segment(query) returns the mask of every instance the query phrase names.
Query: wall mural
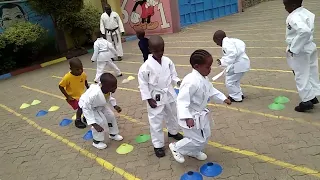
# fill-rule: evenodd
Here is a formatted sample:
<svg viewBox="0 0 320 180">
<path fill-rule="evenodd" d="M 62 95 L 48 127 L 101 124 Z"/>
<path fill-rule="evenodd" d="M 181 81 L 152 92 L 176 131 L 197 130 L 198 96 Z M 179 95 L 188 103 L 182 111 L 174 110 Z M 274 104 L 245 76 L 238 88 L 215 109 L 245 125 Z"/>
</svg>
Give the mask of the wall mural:
<svg viewBox="0 0 320 180">
<path fill-rule="evenodd" d="M 10 1 L 6 1 L 0 0 L 0 33 L 3 33 L 2 32 L 13 24 L 19 22 L 24 21 L 28 21 L 32 23 L 41 25 L 43 27 L 48 30 L 49 30 L 49 34 L 53 36 L 54 34 L 54 26 L 52 21 L 50 17 L 48 16 L 42 16 L 33 11 L 25 0 Z"/>
<path fill-rule="evenodd" d="M 123 16 L 123 23 L 125 27 L 126 33 L 131 34 L 135 34 L 135 29 L 141 28 L 145 30 L 147 34 L 160 33 L 167 33 L 171 31 L 171 16 L 169 0 L 122 0 L 121 8 Z"/>
</svg>

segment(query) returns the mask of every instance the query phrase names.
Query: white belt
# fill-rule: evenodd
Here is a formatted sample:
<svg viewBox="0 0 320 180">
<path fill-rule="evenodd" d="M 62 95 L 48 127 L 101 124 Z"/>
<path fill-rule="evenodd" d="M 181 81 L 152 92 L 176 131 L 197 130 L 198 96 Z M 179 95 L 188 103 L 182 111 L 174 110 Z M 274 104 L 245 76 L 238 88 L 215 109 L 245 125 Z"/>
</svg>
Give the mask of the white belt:
<svg viewBox="0 0 320 180">
<path fill-rule="evenodd" d="M 194 119 L 196 123 L 196 128 L 199 129 L 203 130 L 204 128 L 204 124 L 206 123 L 200 123 L 203 122 L 205 117 L 209 111 L 210 110 L 206 109 L 200 112 L 198 112 L 194 115 L 195 117 Z"/>
</svg>

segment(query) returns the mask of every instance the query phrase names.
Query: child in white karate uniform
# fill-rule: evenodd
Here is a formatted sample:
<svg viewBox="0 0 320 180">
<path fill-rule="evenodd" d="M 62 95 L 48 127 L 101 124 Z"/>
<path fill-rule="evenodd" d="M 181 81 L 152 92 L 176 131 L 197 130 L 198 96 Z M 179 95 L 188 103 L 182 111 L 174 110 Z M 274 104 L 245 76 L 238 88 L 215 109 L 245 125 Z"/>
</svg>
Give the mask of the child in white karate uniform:
<svg viewBox="0 0 320 180">
<path fill-rule="evenodd" d="M 233 102 L 242 102 L 244 97 L 242 90 L 240 86 L 240 82 L 245 73 L 250 70 L 250 61 L 245 51 L 246 46 L 244 42 L 240 39 L 232 38 L 227 37 L 225 31 L 219 30 L 214 33 L 213 39 L 218 46 L 222 46 L 223 56 L 222 58 L 217 60 L 219 66 L 226 68 L 225 71 L 226 76 L 225 79 L 225 84 L 229 94 L 228 98 Z"/>
<path fill-rule="evenodd" d="M 104 72 L 104 70 L 106 66 L 110 68 L 115 71 L 117 77 L 121 77 L 122 75 L 121 71 L 120 70 L 117 66 L 117 65 L 113 63 L 112 58 L 116 58 L 117 56 L 117 52 L 114 48 L 112 44 L 110 42 L 103 38 L 103 34 L 100 32 L 98 32 L 97 35 L 98 38 L 97 39 L 94 43 L 94 51 L 93 55 L 91 59 L 92 62 L 97 62 L 97 69 L 95 79 L 94 78 L 95 83 L 99 83 L 100 77 Z"/>
<path fill-rule="evenodd" d="M 140 67 L 138 75 L 139 88 L 141 93 L 142 99 L 147 101 L 147 108 L 150 127 L 150 131 L 155 153 L 158 158 L 165 156 L 164 145 L 163 121 L 166 120 L 168 131 L 168 136 L 178 140 L 182 139 L 183 137 L 179 132 L 178 134 L 179 126 L 177 121 L 176 106 L 176 94 L 173 85 L 180 85 L 180 80 L 177 76 L 177 72 L 173 63 L 167 56 L 163 56 L 164 50 L 164 42 L 161 36 L 152 36 L 149 40 L 149 45 L 150 51 L 153 55 L 149 55 L 148 60 Z"/>
<path fill-rule="evenodd" d="M 212 122 L 209 111 L 206 107 L 208 103 L 208 98 L 213 98 L 216 102 L 221 103 L 231 104 L 231 101 L 221 92 L 214 88 L 212 84 L 207 77 L 211 71 L 211 66 L 213 62 L 213 59 L 210 53 L 205 50 L 197 50 L 190 56 L 190 63 L 193 69 L 192 72 L 185 76 L 181 84 L 177 100 L 178 121 L 183 130 L 184 138 L 176 143 L 170 143 L 169 147 L 172 153 L 174 158 L 177 162 L 181 163 L 185 162 L 184 155 L 193 157 L 199 160 L 207 160 L 207 155 L 203 151 L 211 135 L 211 122 Z"/>
<path fill-rule="evenodd" d="M 314 30 L 315 14 L 314 14 L 302 6 L 302 0 L 283 0 L 285 8 L 289 14 L 286 21 L 286 32 L 287 54 L 287 60 L 289 67 L 293 70 L 295 77 L 296 85 L 301 101 L 295 108 L 295 111 L 300 112 L 304 112 L 313 109 L 314 105 L 319 103 L 319 102 L 316 96 L 320 96 L 320 84 L 319 77 L 318 58 L 318 54 L 316 45 L 313 41 L 314 35 Z"/>
<path fill-rule="evenodd" d="M 100 76 L 101 85 L 96 84 L 92 84 L 89 88 L 80 98 L 79 103 L 79 107 L 82 108 L 84 117 L 86 118 L 88 125 L 92 125 L 91 130 L 92 128 L 93 142 L 93 146 L 99 149 L 104 149 L 108 146 L 103 142 L 105 139 L 105 135 L 108 128 L 109 130 L 109 138 L 114 140 L 119 141 L 123 140 L 123 136 L 119 135 L 119 131 L 116 119 L 112 111 L 109 106 L 111 105 L 118 113 L 122 111 L 120 107 L 116 105 L 116 101 L 112 96 L 111 98 L 111 93 L 115 92 L 117 88 L 117 80 L 111 73 L 105 73 Z"/>
</svg>

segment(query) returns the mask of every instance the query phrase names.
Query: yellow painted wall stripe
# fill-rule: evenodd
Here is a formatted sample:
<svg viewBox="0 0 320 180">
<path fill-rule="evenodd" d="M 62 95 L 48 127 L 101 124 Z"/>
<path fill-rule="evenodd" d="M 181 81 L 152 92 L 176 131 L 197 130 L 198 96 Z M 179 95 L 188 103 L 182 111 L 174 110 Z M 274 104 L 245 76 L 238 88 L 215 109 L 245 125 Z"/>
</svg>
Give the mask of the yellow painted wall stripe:
<svg viewBox="0 0 320 180">
<path fill-rule="evenodd" d="M 84 149 L 77 145 L 73 142 L 55 133 L 48 129 L 44 128 L 40 126 L 34 121 L 22 115 L 6 106 L 7 105 L 0 104 L 1 108 L 24 120 L 30 125 L 42 132 L 53 138 L 58 140 L 77 151 L 88 158 L 94 160 L 100 165 L 106 169 L 106 170 L 113 171 L 124 177 L 125 179 L 130 180 L 140 180 L 140 179 L 129 173 L 120 168 L 115 166 L 109 162 L 101 158 L 85 149 Z M 44 94 L 48 95 L 51 93 L 46 93 Z M 58 97 L 54 95 L 50 96 L 56 97 Z M 42 93 L 45 91 L 41 91 Z"/>
<path fill-rule="evenodd" d="M 41 67 L 45 67 L 51 65 L 64 61 L 68 60 L 67 59 L 66 57 L 63 57 L 61 58 L 47 62 L 40 64 Z"/>
<path fill-rule="evenodd" d="M 245 84 L 241 84 L 242 87 L 244 87 L 260 89 L 275 91 L 287 92 L 292 93 L 299 93 L 295 90 L 292 90 L 276 88 L 271 87 L 259 86 Z M 133 75 L 137 76 L 137 74 L 136 73 L 122 72 L 122 74 Z M 213 82 L 213 84 L 220 85 L 225 85 L 224 83 L 218 82 Z M 94 71 L 97 69 L 89 68 L 83 68 L 86 70 L 90 70 Z M 55 76 L 51 76 L 57 78 L 63 78 L 61 77 Z M 122 88 L 122 90 L 125 90 L 125 88 Z M 119 89 L 121 89 L 120 87 Z"/>
<path fill-rule="evenodd" d="M 219 143 L 210 141 L 207 143 L 211 146 L 229 151 L 240 154 L 259 159 L 266 162 L 286 168 L 291 169 L 295 171 L 301 172 L 305 174 L 315 176 L 320 178 L 320 172 L 306 167 L 300 166 L 298 166 L 275 159 L 264 155 L 260 155 L 254 152 L 253 152 L 232 147 L 223 145 Z M 141 122 L 129 116 L 120 114 L 120 117 L 122 117 L 134 123 L 136 123 L 142 125 L 148 125 L 147 123 Z M 36 89 L 30 88 L 27 89 L 33 90 L 37 92 L 43 93 L 44 91 Z M 44 94 L 54 97 L 58 96 L 47 92 Z"/>
</svg>

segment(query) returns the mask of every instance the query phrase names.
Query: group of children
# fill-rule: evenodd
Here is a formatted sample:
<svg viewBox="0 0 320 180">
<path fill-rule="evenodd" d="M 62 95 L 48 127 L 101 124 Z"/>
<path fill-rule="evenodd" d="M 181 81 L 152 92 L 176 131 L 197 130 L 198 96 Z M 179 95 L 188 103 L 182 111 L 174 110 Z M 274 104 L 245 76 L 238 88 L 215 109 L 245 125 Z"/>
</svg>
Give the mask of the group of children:
<svg viewBox="0 0 320 180">
<path fill-rule="evenodd" d="M 224 41 L 228 40 L 228 43 L 236 42 L 243 46 L 242 41 L 234 39 L 226 39 L 224 31 L 218 32 L 214 35 L 214 40 L 218 45 L 221 44 L 227 53 L 218 62 L 230 70 L 226 71 L 233 75 L 241 72 L 240 78 L 230 82 L 231 92 L 228 98 L 222 93 L 214 88 L 207 77 L 211 71 L 213 59 L 210 53 L 204 50 L 198 50 L 193 53 L 190 58 L 190 63 L 193 71 L 189 74 L 181 81 L 178 77 L 174 64 L 169 57 L 164 56 L 164 41 L 161 36 L 153 36 L 149 39 L 145 39 L 143 30 L 136 33 L 142 41 L 140 45 L 142 51 L 147 58 L 140 68 L 138 75 L 138 79 L 142 100 L 147 102 L 147 109 L 151 135 L 156 157 L 161 157 L 165 156 L 164 146 L 165 146 L 162 124 L 165 118 L 166 120 L 168 132 L 168 136 L 178 141 L 169 145 L 175 159 L 180 163 L 184 162 L 183 154 L 202 160 L 206 159 L 207 155 L 202 152 L 210 136 L 210 119 L 209 110 L 206 108 L 209 98 L 221 102 L 231 104 L 231 101 L 242 101 L 242 94 L 239 81 L 245 71 L 235 71 L 239 67 L 233 67 L 232 64 L 236 64 L 245 60 L 249 61 L 244 51 L 244 47 L 234 50 L 230 50 L 230 47 L 224 47 Z M 91 59 L 93 61 L 97 61 L 97 73 L 95 79 L 95 83 L 89 87 L 86 74 L 83 71 L 82 63 L 78 58 L 74 58 L 69 61 L 71 71 L 64 76 L 59 85 L 60 90 L 66 97 L 67 102 L 75 109 L 77 109 L 77 117 L 74 125 L 79 128 L 85 128 L 86 124 L 91 125 L 93 136 L 93 146 L 99 149 L 103 149 L 107 147 L 104 141 L 105 134 L 108 129 L 109 133 L 109 138 L 120 142 L 124 138 L 120 135 L 115 117 L 110 107 L 113 107 L 117 112 L 121 112 L 121 108 L 117 106 L 116 101 L 111 95 L 117 88 L 117 79 L 111 73 L 103 73 L 104 66 L 108 63 L 113 64 L 111 58 L 116 56 L 116 52 L 113 48 L 111 43 L 99 37 L 94 44 L 94 53 Z M 174 89 L 175 85 L 181 87 L 178 96 Z M 143 47 L 147 41 L 148 53 L 144 47 Z M 184 136 L 178 132 L 182 129 Z M 85 117 L 81 120 L 82 112 Z M 232 59 L 231 53 L 233 53 L 234 59 Z M 233 48 L 238 48 L 235 44 Z"/>
<path fill-rule="evenodd" d="M 164 41 L 161 36 L 152 36 L 148 39 L 144 37 L 144 31 L 140 30 L 136 33 L 140 40 L 139 45 L 145 61 L 139 69 L 138 80 L 142 100 L 146 101 L 152 141 L 156 157 L 165 157 L 165 143 L 162 122 L 166 120 L 168 136 L 178 141 L 168 145 L 175 160 L 181 164 L 185 161 L 184 156 L 190 156 L 203 161 L 208 157 L 203 151 L 211 134 L 211 117 L 210 112 L 207 108 L 208 100 L 213 100 L 217 103 L 225 103 L 229 105 L 233 102 L 242 102 L 244 98 L 240 85 L 240 80 L 250 68 L 250 61 L 245 51 L 245 43 L 238 39 L 227 37 L 225 32 L 221 30 L 214 32 L 213 40 L 217 45 L 222 47 L 223 57 L 217 60 L 217 64 L 224 69 L 227 89 L 229 96 L 227 97 L 213 86 L 208 77 L 211 71 L 211 67 L 214 61 L 212 56 L 208 51 L 201 49 L 194 51 L 190 57 L 190 64 L 193 70 L 181 80 L 178 77 L 174 64 L 170 58 L 164 56 Z M 124 139 L 119 133 L 116 119 L 110 107 L 114 108 L 117 112 L 121 112 L 121 108 L 117 104 L 115 99 L 111 95 L 117 90 L 117 79 L 111 73 L 103 73 L 103 68 L 107 63 L 100 63 L 101 67 L 97 67 L 96 83 L 89 86 L 81 62 L 78 58 L 74 58 L 69 61 L 71 71 L 65 75 L 59 85 L 60 90 L 66 97 L 67 102 L 71 105 L 73 109 L 77 109 L 77 117 L 74 125 L 79 128 L 85 128 L 87 124 L 92 126 L 93 140 L 93 146 L 99 149 L 103 149 L 107 147 L 104 141 L 107 128 L 109 133 L 109 138 L 118 141 Z M 290 66 L 294 71 L 298 89 L 302 102 L 296 107 L 296 111 L 304 111 L 311 107 L 318 102 L 316 98 L 319 79 L 315 77 L 317 68 L 316 47 L 312 41 L 312 36 L 306 33 L 313 32 L 314 15 L 300 6 L 303 0 L 284 0 L 285 7 L 290 14 L 287 21 L 288 25 L 287 35 L 288 49 L 290 56 Z M 92 61 L 105 62 L 112 62 L 110 58 L 117 57 L 111 43 L 98 38 L 95 44 Z M 306 35 L 302 36 L 300 26 L 304 27 Z M 175 85 L 179 87 L 178 95 L 174 89 Z M 122 74 L 115 68 L 117 75 Z M 184 135 L 178 133 L 181 128 Z M 82 111 L 84 116 L 83 122 L 81 118 Z M 307 64 L 302 60 L 308 60 Z"/>
</svg>

